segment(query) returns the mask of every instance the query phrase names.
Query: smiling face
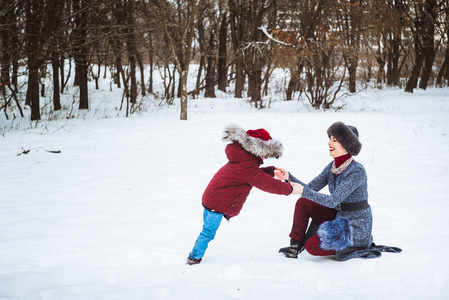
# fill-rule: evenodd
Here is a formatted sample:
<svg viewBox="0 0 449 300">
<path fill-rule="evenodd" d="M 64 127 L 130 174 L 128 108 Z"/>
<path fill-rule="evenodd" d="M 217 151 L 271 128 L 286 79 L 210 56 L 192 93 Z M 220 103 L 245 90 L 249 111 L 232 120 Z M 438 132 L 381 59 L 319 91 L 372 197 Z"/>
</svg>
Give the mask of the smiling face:
<svg viewBox="0 0 449 300">
<path fill-rule="evenodd" d="M 331 156 L 334 158 L 347 154 L 349 154 L 337 140 L 334 136 L 331 135 L 328 143 L 330 152 L 330 156 Z"/>
</svg>

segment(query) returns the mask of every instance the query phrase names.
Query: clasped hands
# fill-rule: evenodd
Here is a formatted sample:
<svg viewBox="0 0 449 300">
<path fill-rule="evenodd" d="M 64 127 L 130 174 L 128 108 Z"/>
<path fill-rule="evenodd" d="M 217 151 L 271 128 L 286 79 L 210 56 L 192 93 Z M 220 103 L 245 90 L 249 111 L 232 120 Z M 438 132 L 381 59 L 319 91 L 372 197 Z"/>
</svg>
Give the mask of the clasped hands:
<svg viewBox="0 0 449 300">
<path fill-rule="evenodd" d="M 302 194 L 303 192 L 304 187 L 301 184 L 294 182 L 289 181 L 289 172 L 284 169 L 275 167 L 274 174 L 278 179 L 287 181 L 292 185 L 293 189 L 292 194 Z"/>
</svg>

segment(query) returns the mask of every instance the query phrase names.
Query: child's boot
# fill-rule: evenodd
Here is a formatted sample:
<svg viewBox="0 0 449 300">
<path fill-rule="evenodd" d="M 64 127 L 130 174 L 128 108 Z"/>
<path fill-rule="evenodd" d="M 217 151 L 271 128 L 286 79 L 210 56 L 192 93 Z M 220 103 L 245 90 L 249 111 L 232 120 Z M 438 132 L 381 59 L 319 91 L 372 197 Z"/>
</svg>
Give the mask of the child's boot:
<svg viewBox="0 0 449 300">
<path fill-rule="evenodd" d="M 187 259 L 187 262 L 185 262 L 189 265 L 193 265 L 198 264 L 202 261 L 202 258 L 197 259 L 193 258 L 189 255 Z"/>
</svg>

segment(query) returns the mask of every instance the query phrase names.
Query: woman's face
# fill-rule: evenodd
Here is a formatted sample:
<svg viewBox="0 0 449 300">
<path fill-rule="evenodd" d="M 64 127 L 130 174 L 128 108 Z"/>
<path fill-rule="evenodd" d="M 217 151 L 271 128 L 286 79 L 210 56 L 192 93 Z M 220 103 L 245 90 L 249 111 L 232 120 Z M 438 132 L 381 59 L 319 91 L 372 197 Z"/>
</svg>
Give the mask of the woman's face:
<svg viewBox="0 0 449 300">
<path fill-rule="evenodd" d="M 328 143 L 330 152 L 330 157 L 331 155 L 334 159 L 335 158 L 349 153 L 343 148 L 343 147 L 336 139 L 335 137 L 331 135 Z"/>
</svg>

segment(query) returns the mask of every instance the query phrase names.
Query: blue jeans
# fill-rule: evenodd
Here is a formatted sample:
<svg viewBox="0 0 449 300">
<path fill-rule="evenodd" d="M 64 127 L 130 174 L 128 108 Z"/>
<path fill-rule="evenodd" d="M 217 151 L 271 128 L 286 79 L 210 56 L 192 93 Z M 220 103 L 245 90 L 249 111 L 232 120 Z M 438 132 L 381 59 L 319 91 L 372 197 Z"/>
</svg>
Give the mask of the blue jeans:
<svg viewBox="0 0 449 300">
<path fill-rule="evenodd" d="M 196 241 L 192 251 L 189 255 L 190 258 L 199 259 L 203 257 L 206 250 L 208 246 L 209 242 L 213 240 L 222 220 L 223 216 L 222 214 L 215 213 L 204 209 L 203 218 L 203 229 L 199 235 Z"/>
</svg>

